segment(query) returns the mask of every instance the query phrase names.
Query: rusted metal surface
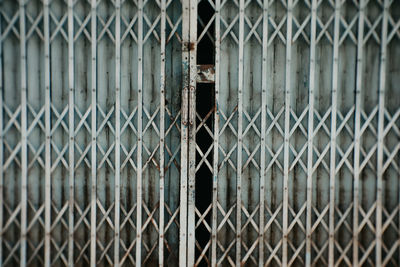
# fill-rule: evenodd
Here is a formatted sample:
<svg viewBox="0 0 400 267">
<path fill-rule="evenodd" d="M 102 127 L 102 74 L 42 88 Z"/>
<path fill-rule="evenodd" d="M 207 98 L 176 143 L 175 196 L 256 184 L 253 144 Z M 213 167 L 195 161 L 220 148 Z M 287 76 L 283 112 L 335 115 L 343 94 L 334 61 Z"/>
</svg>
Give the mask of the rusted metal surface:
<svg viewBox="0 0 400 267">
<path fill-rule="evenodd" d="M 197 83 L 215 83 L 215 66 L 213 65 L 208 65 L 204 64 L 202 65 L 197 65 Z"/>
</svg>

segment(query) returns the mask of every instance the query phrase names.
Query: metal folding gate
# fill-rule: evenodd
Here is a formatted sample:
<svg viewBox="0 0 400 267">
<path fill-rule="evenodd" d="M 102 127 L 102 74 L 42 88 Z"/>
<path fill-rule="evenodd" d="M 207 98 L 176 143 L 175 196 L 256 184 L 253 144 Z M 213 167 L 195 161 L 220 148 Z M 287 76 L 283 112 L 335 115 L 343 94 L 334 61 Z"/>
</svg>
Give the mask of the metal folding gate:
<svg viewBox="0 0 400 267">
<path fill-rule="evenodd" d="M 22 0 L 0 0 L 0 164 L 0 266 L 86 265 L 207 266 L 319 265 L 340 266 L 400 266 L 400 0 Z"/>
</svg>

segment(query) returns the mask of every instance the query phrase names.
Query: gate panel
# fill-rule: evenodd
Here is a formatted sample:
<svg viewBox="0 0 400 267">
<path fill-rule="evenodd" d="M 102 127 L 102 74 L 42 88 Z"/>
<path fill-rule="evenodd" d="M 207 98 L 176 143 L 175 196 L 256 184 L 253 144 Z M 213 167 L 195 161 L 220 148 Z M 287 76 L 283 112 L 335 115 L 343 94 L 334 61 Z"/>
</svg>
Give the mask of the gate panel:
<svg viewBox="0 0 400 267">
<path fill-rule="evenodd" d="M 398 265 L 399 255 L 397 242 L 399 225 L 398 198 L 399 191 L 398 152 L 398 102 L 399 89 L 393 82 L 398 74 L 394 58 L 398 56 L 399 45 L 398 22 L 398 2 L 384 1 L 217 1 L 200 1 L 199 6 L 209 5 L 214 11 L 209 21 L 198 20 L 198 43 L 208 39 L 214 42 L 215 54 L 215 114 L 198 115 L 198 133 L 203 127 L 214 140 L 212 148 L 205 148 L 198 142 L 196 171 L 206 166 L 212 173 L 212 204 L 204 210 L 200 196 L 196 208 L 196 229 L 207 229 L 210 235 L 207 242 L 202 245 L 196 241 L 195 264 L 232 266 L 279 265 L 365 265 L 369 266 Z M 215 121 L 211 128 L 207 123 L 208 119 Z"/>
<path fill-rule="evenodd" d="M 2 168 L 0 180 L 1 265 L 61 266 L 114 265 L 177 265 L 178 259 L 180 144 L 180 89 L 182 85 L 181 54 L 181 3 L 177 1 L 90 1 L 34 0 L 17 2 L 5 0 L 0 4 L 1 40 L 1 127 L 2 131 L 1 156 Z"/>
</svg>

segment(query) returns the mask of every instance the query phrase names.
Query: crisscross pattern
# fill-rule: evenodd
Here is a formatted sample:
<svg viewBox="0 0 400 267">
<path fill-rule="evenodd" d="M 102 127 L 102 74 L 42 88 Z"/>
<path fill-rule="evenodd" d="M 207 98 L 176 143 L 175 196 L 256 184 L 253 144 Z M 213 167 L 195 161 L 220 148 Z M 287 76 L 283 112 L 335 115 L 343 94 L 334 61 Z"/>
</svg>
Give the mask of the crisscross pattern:
<svg viewBox="0 0 400 267">
<path fill-rule="evenodd" d="M 0 266 L 7 266 L 90 266 L 154 264 L 176 264 L 178 260 L 179 206 L 180 141 L 180 102 L 178 97 L 181 84 L 181 5 L 180 1 L 154 0 L 34 0 L 12 1 L 7 0 L 0 3 L 1 99 L 1 190 Z"/>
<path fill-rule="evenodd" d="M 199 20 L 198 44 L 206 39 L 215 45 L 215 109 L 202 117 L 198 116 L 197 130 L 202 129 L 215 141 L 207 148 L 197 148 L 197 170 L 203 167 L 209 169 L 214 180 L 212 203 L 201 212 L 196 208 L 196 228 L 201 227 L 209 232 L 209 241 L 201 246 L 196 242 L 195 264 L 230 266 L 312 266 L 399 265 L 399 201 L 398 140 L 399 108 L 390 95 L 400 95 L 399 86 L 391 83 L 395 74 L 388 71 L 394 64 L 389 55 L 397 55 L 400 48 L 398 5 L 397 1 L 366 0 L 354 1 L 328 0 L 284 1 L 218 0 L 214 1 L 200 0 L 201 5 L 208 5 L 214 12 L 208 21 Z M 212 119 L 213 127 L 207 124 Z"/>
<path fill-rule="evenodd" d="M 0 9 L 0 266 L 120 266 L 178 266 L 180 256 L 197 266 L 400 266 L 400 261 L 400 59 L 400 1 L 393 0 L 1 0 Z M 194 142 L 195 161 L 187 152 L 188 144 L 182 144 L 181 89 L 183 84 L 193 85 L 193 62 L 184 57 L 196 55 L 188 41 L 194 38 L 196 43 L 209 42 L 214 45 L 215 69 L 215 105 L 205 114 L 198 113 L 191 134 L 202 132 L 212 141 L 207 148 Z M 189 176 L 205 168 L 212 178 L 212 201 L 207 207 L 191 206 L 194 188 L 185 188 L 186 198 L 181 203 L 182 176 L 190 167 Z M 196 14 L 183 9 L 206 3 L 212 11 L 207 22 L 197 16 L 198 31 L 186 27 Z M 190 235 L 193 228 L 208 234 L 201 243 Z M 196 37 L 190 36 L 184 31 L 198 32 Z M 186 251 L 186 247 L 194 247 L 194 253 Z"/>
</svg>

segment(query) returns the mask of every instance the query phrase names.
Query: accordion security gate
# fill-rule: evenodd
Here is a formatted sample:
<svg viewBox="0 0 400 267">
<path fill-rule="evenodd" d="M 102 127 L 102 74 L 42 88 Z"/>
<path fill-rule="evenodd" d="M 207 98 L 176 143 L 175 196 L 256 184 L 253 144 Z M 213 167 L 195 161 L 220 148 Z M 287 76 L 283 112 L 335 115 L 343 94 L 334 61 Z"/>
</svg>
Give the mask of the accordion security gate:
<svg viewBox="0 0 400 267">
<path fill-rule="evenodd" d="M 211 15 L 204 19 L 198 16 L 198 32 L 192 40 L 200 49 L 202 42 L 212 43 L 214 48 L 214 104 L 209 113 L 198 115 L 196 132 L 203 130 L 214 140 L 208 148 L 199 143 L 188 147 L 196 151 L 196 171 L 203 167 L 209 170 L 212 181 L 212 199 L 208 207 L 200 209 L 198 203 L 189 202 L 189 233 L 208 232 L 205 243 L 198 234 L 195 240 L 188 239 L 188 266 L 200 264 L 230 266 L 305 266 L 360 266 L 398 266 L 400 258 L 399 184 L 400 62 L 400 1 L 368 0 L 253 1 L 245 0 L 229 1 L 217 0 L 213 1 L 201 0 L 197 8 L 206 8 Z M 196 185 L 207 177 L 195 174 Z"/>
<path fill-rule="evenodd" d="M 0 5 L 0 127 L 2 141 L 0 147 L 0 266 L 94 265 L 243 266 L 283 265 L 400 266 L 400 129 L 400 2 L 396 0 L 203 0 L 199 1 L 151 0 L 1 0 Z M 196 112 L 196 87 L 198 97 L 204 81 L 211 83 L 212 108 L 207 113 Z M 198 62 L 205 42 L 209 44 L 213 65 L 207 74 Z M 200 208 L 202 193 L 195 185 L 211 180 L 206 208 Z M 212 141 L 209 145 L 195 137 L 204 131 Z M 201 8 L 208 8 L 209 16 L 198 16 Z"/>
<path fill-rule="evenodd" d="M 1 224 L 1 266 L 94 265 L 156 265 L 159 259 L 172 266 L 177 265 L 179 224 L 180 123 L 181 51 L 181 4 L 177 1 L 66 1 L 62 0 L 42 1 L 1 1 L 2 101 L 2 129 Z"/>
</svg>

